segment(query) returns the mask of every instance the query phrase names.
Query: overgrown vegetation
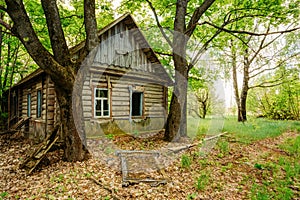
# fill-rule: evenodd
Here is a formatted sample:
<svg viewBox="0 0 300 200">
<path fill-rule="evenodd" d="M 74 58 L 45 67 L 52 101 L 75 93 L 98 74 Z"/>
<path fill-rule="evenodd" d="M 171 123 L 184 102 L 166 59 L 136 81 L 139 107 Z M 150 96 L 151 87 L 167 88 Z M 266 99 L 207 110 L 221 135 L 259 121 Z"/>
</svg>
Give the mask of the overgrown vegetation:
<svg viewBox="0 0 300 200">
<path fill-rule="evenodd" d="M 208 133 L 213 134 L 217 134 L 223 132 L 227 132 L 230 137 L 234 137 L 237 140 L 243 143 L 249 143 L 271 137 L 275 137 L 280 135 L 282 133 L 288 131 L 296 131 L 300 132 L 300 121 L 286 120 L 274 120 L 262 118 L 253 118 L 255 117 L 249 118 L 247 122 L 241 123 L 237 123 L 235 117 L 228 116 L 224 118 L 207 117 L 207 119 L 203 119 L 189 118 L 188 125 L 188 132 L 190 136 L 194 136 L 195 134 L 200 137 Z M 219 121 L 223 121 L 224 126 L 218 125 L 220 129 L 216 129 L 216 123 L 222 123 Z M 211 131 L 215 129 L 215 133 Z"/>
</svg>

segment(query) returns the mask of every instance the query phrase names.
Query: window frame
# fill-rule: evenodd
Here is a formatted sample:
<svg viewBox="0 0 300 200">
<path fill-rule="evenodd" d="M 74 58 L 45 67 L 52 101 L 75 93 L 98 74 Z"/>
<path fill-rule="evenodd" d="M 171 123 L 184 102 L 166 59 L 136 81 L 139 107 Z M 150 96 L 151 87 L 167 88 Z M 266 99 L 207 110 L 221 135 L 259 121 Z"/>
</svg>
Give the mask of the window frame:
<svg viewBox="0 0 300 200">
<path fill-rule="evenodd" d="M 27 96 L 27 117 L 31 117 L 31 93 L 28 93 Z"/>
<path fill-rule="evenodd" d="M 42 116 L 42 91 L 43 90 L 39 89 L 37 91 L 37 97 L 36 112 L 36 116 L 37 118 L 41 118 Z"/>
<path fill-rule="evenodd" d="M 93 97 L 93 102 L 94 100 L 93 105 L 94 106 L 93 113 L 93 117 L 96 118 L 110 118 L 111 116 L 111 106 L 110 108 L 111 104 L 110 99 L 111 99 L 110 90 L 108 88 L 96 87 L 94 88 Z M 103 90 L 107 91 L 107 97 L 96 97 L 96 92 L 99 90 Z M 96 115 L 97 112 L 96 107 L 97 100 L 100 100 L 101 102 L 101 112 L 100 110 L 101 115 L 99 116 Z M 108 115 L 104 115 L 105 110 L 104 109 L 104 100 L 107 100 L 108 108 Z"/>
<path fill-rule="evenodd" d="M 132 91 L 131 98 L 131 107 L 130 112 L 132 113 L 130 113 L 132 118 L 143 118 L 144 116 L 144 92 L 142 91 Z M 140 115 L 133 115 L 134 107 L 133 95 L 136 94 L 138 94 L 136 93 L 140 94 L 140 105 L 139 112 L 140 110 Z"/>
</svg>

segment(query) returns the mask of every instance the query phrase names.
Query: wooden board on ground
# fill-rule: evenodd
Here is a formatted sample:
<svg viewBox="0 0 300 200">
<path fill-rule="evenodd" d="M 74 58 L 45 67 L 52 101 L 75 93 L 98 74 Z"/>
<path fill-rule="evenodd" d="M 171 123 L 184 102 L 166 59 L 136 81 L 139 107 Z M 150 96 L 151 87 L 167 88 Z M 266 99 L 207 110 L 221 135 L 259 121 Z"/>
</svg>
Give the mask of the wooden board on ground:
<svg viewBox="0 0 300 200">
<path fill-rule="evenodd" d="M 122 186 L 127 186 L 131 184 L 134 184 L 142 182 L 148 183 L 152 186 L 157 186 L 161 184 L 166 184 L 167 182 L 163 169 L 160 168 L 157 158 L 160 154 L 158 152 L 146 151 L 118 151 L 116 154 L 120 157 L 121 161 L 122 179 Z"/>
<path fill-rule="evenodd" d="M 36 150 L 29 156 L 25 160 L 19 167 L 20 169 L 24 168 L 28 170 L 28 174 L 31 174 L 32 172 L 38 165 L 45 156 L 47 153 L 56 142 L 59 138 L 59 135 L 57 134 L 59 126 L 56 126 L 51 135 L 43 142 L 42 142 Z"/>
</svg>

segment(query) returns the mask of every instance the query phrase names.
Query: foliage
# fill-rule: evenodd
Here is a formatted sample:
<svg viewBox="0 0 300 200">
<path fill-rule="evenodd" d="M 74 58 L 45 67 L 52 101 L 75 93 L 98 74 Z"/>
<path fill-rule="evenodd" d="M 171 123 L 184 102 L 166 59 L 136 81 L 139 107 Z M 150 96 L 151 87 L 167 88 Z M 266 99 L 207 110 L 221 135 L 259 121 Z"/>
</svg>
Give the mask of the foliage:
<svg viewBox="0 0 300 200">
<path fill-rule="evenodd" d="M 202 191 L 205 189 L 209 182 L 210 177 L 208 173 L 209 172 L 204 171 L 204 173 L 203 171 L 197 179 L 196 185 L 196 189 Z"/>
<path fill-rule="evenodd" d="M 9 195 L 7 192 L 1 192 L 0 195 L 0 199 L 3 199 Z"/>
<path fill-rule="evenodd" d="M 297 68 L 286 69 L 285 67 L 281 67 L 274 75 L 263 77 L 269 80 L 276 79 L 280 76 L 284 77 L 283 84 L 272 88 L 265 88 L 257 89 L 254 94 L 254 90 L 250 93 L 249 104 L 249 109 L 254 113 L 267 117 L 271 119 L 277 119 L 282 120 L 286 119 L 295 120 L 300 120 L 300 81 L 298 77 L 299 71 Z"/>
<path fill-rule="evenodd" d="M 181 157 L 181 167 L 184 168 L 189 168 L 191 164 L 191 159 L 189 155 L 183 154 Z"/>
</svg>

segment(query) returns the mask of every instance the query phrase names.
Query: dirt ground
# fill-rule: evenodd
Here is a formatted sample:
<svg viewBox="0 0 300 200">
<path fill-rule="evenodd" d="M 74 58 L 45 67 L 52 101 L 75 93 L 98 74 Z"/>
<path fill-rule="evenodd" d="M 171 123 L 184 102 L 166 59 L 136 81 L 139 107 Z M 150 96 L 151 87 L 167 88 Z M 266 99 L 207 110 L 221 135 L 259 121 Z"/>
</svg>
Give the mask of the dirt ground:
<svg viewBox="0 0 300 200">
<path fill-rule="evenodd" d="M 43 161 L 42 165 L 30 175 L 26 175 L 26 171 L 18 168 L 28 153 L 33 148 L 31 142 L 23 138 L 15 137 L 10 140 L 1 135 L 0 142 L 0 193 L 3 199 L 121 199 L 250 199 L 252 185 L 261 183 L 263 176 L 263 172 L 257 166 L 253 167 L 258 163 L 277 162 L 279 157 L 287 154 L 278 147 L 288 138 L 294 138 L 300 133 L 292 132 L 287 132 L 278 137 L 266 139 L 249 144 L 242 144 L 227 136 L 220 139 L 226 146 L 218 145 L 205 156 L 202 156 L 198 146 L 192 148 L 187 150 L 164 169 L 165 176 L 167 183 L 156 186 L 152 186 L 148 183 L 143 183 L 133 184 L 126 187 L 122 187 L 122 175 L 120 168 L 116 169 L 102 162 L 99 156 L 95 157 L 83 162 L 69 163 L 61 160 L 62 150 L 58 150 L 48 153 L 47 160 Z M 299 188 L 295 187 L 293 190 L 296 195 L 295 199 L 300 198 Z M 131 141 L 130 145 L 137 145 L 143 143 L 137 139 L 136 143 Z M 184 164 L 181 158 L 183 155 L 188 158 Z M 125 142 L 128 148 L 129 141 Z M 299 182 L 294 185 L 299 185 Z"/>
</svg>

